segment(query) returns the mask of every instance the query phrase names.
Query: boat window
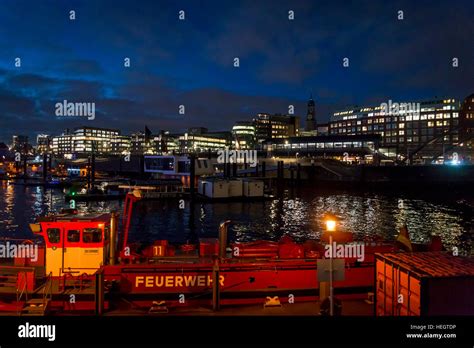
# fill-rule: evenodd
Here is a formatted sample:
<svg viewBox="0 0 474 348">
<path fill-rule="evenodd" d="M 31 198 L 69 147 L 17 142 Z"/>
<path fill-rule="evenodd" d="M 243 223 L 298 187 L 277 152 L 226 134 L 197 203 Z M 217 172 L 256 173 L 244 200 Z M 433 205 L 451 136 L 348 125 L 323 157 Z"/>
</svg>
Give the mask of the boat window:
<svg viewBox="0 0 474 348">
<path fill-rule="evenodd" d="M 60 241 L 60 229 L 58 228 L 49 228 L 48 230 L 47 228 L 47 233 L 48 239 L 50 243 L 59 243 Z"/>
<path fill-rule="evenodd" d="M 73 243 L 79 242 L 80 240 L 80 230 L 68 230 L 67 233 L 67 241 Z"/>
<path fill-rule="evenodd" d="M 85 228 L 83 231 L 83 242 L 86 243 L 97 243 L 102 241 L 102 233 L 101 229 L 97 228 Z"/>
</svg>

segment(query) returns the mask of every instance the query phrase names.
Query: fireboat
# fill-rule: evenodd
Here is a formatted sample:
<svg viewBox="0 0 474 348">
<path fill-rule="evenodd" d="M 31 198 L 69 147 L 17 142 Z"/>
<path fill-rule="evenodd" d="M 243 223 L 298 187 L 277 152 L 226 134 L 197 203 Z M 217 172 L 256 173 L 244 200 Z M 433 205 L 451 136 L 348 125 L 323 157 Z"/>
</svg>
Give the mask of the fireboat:
<svg viewBox="0 0 474 348">
<path fill-rule="evenodd" d="M 38 257 L 32 258 L 17 256 L 8 263 L 0 263 L 0 313 L 15 313 L 19 315 L 66 315 L 86 313 L 104 314 L 109 311 L 139 309 L 151 312 L 165 312 L 176 307 L 208 306 L 218 310 L 222 306 L 234 306 L 278 300 L 283 302 L 291 296 L 300 302 L 319 300 L 320 294 L 317 260 L 323 258 L 327 237 L 323 234 L 321 241 L 310 240 L 299 244 L 286 235 L 279 241 L 258 241 L 242 243 L 228 243 L 228 228 L 230 221 L 220 223 L 218 238 L 205 238 L 194 244 L 172 245 L 166 240 L 157 240 L 138 252 L 128 240 L 130 225 L 134 204 L 142 198 L 139 190 L 126 194 L 122 222 L 122 232 L 118 231 L 118 214 L 114 212 L 94 215 L 82 215 L 74 210 L 67 210 L 57 214 L 40 217 L 29 226 L 38 239 L 21 241 L 22 245 L 37 245 Z M 375 253 L 394 252 L 395 243 L 365 241 L 365 257 L 362 262 L 355 257 L 345 257 L 345 280 L 334 282 L 334 294 L 339 297 L 364 296 L 373 289 Z M 339 232 L 334 235 L 334 240 L 344 243 L 352 242 L 352 233 Z"/>
</svg>

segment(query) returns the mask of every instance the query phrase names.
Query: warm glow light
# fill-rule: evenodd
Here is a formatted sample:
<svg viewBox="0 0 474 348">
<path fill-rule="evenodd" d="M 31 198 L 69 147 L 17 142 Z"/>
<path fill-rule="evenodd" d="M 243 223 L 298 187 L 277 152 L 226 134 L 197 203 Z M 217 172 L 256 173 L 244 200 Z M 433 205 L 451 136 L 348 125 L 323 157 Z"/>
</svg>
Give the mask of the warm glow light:
<svg viewBox="0 0 474 348">
<path fill-rule="evenodd" d="M 336 231 L 336 221 L 334 220 L 326 220 L 326 230 L 330 232 L 332 232 Z"/>
<path fill-rule="evenodd" d="M 323 220 L 326 225 L 326 231 L 329 232 L 335 232 L 336 230 L 338 218 L 337 217 L 333 215 L 328 213 L 329 214 L 325 214 Z"/>
</svg>

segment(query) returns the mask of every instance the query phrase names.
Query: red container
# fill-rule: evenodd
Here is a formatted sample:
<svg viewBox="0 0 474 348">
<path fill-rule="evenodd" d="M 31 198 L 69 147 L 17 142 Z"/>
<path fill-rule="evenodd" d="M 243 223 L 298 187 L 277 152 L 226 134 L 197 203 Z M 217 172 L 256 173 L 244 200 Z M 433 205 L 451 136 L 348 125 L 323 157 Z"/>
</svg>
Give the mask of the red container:
<svg viewBox="0 0 474 348">
<path fill-rule="evenodd" d="M 200 239 L 199 240 L 199 252 L 200 256 L 209 256 L 218 255 L 219 253 L 219 240 L 216 238 L 202 238 Z"/>
<path fill-rule="evenodd" d="M 407 316 L 474 315 L 474 299 L 472 293 L 474 286 L 474 260 L 468 257 L 456 256 L 440 252 L 416 252 L 412 253 L 396 253 L 376 254 L 376 316 Z"/>
</svg>

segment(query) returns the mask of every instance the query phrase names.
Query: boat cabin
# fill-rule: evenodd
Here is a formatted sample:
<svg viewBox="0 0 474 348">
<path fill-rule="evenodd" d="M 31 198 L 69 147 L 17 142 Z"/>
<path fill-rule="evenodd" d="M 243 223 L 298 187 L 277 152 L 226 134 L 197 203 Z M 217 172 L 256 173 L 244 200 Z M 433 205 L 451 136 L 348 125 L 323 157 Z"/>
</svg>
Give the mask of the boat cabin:
<svg viewBox="0 0 474 348">
<path fill-rule="evenodd" d="M 63 276 L 66 274 L 77 276 L 84 274 L 94 274 L 100 267 L 106 263 L 108 253 L 110 236 L 111 214 L 91 215 L 61 214 L 57 215 L 39 218 L 37 223 L 29 225 L 34 234 L 40 235 L 44 238 L 46 249 L 46 262 L 45 266 L 46 274 L 52 273 L 52 276 Z"/>
</svg>

